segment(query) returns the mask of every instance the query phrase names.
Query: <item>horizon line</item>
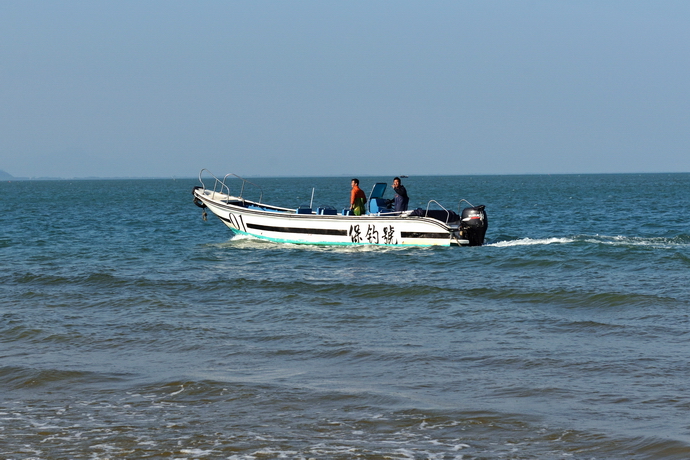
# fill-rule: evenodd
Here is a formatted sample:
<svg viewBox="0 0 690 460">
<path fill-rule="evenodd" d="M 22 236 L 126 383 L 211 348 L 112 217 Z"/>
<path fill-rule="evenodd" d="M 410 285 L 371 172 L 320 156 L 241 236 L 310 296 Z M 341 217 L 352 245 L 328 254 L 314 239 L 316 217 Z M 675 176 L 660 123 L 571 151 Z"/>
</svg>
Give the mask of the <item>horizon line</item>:
<svg viewBox="0 0 690 460">
<path fill-rule="evenodd" d="M 421 174 L 413 176 L 398 174 L 363 174 L 351 176 L 351 174 L 331 175 L 259 175 L 255 174 L 242 176 L 248 178 L 330 178 L 357 177 L 408 176 L 405 178 L 416 177 L 441 177 L 456 176 L 460 177 L 477 176 L 553 176 L 576 175 L 630 175 L 659 174 L 688 174 L 690 171 L 671 172 L 667 171 L 659 171 L 657 172 L 599 172 L 577 173 L 516 173 L 494 174 L 488 173 L 466 174 Z M 166 179 L 177 180 L 198 179 L 198 176 L 95 176 L 65 177 L 43 176 L 21 176 L 17 177 L 5 172 L 7 176 L 0 179 L 0 181 L 6 182 L 17 181 L 50 181 L 73 180 L 162 180 Z"/>
</svg>

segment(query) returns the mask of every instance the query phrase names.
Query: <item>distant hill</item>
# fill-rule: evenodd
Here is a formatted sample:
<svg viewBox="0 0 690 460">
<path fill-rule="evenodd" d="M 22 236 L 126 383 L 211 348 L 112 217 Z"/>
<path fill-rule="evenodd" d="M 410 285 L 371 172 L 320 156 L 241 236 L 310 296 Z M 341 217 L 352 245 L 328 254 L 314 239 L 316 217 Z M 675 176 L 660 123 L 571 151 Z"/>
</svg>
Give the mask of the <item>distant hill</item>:
<svg viewBox="0 0 690 460">
<path fill-rule="evenodd" d="M 9 180 L 16 179 L 12 175 L 2 170 L 0 170 L 0 180 Z"/>
</svg>

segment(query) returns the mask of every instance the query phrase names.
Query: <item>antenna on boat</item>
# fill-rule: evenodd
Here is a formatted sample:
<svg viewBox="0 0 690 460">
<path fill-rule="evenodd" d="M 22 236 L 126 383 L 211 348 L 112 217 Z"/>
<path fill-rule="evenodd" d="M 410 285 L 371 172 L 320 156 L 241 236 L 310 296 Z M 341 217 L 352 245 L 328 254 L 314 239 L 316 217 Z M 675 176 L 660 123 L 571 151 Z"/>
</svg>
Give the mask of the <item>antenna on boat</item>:
<svg viewBox="0 0 690 460">
<path fill-rule="evenodd" d="M 313 208 L 313 200 L 315 188 L 313 188 L 312 191 L 311 199 L 310 204 L 310 208 Z"/>
</svg>

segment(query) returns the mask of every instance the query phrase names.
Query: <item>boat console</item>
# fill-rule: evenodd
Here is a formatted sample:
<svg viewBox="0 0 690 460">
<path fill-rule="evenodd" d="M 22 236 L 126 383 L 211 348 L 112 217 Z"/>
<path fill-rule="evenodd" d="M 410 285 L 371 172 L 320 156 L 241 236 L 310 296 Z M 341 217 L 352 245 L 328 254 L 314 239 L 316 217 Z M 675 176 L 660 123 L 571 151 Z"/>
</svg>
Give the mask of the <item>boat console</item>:
<svg viewBox="0 0 690 460">
<path fill-rule="evenodd" d="M 368 202 L 369 202 L 369 213 L 371 214 L 390 213 L 394 211 L 388 207 L 387 202 L 388 200 L 384 199 L 383 196 L 387 186 L 387 184 L 383 182 L 379 182 L 374 185 L 370 194 Z"/>
</svg>

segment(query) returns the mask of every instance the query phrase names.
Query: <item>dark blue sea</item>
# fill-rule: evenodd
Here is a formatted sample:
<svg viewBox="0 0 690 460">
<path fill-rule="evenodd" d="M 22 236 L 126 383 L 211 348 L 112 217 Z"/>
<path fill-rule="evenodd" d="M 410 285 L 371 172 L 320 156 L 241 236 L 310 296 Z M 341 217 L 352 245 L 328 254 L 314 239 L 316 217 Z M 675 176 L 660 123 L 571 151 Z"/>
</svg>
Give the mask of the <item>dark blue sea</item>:
<svg viewBox="0 0 690 460">
<path fill-rule="evenodd" d="M 5 459 L 276 459 L 690 459 L 690 174 L 628 174 L 624 175 L 565 175 L 414 177 L 404 179 L 413 207 L 424 207 L 431 198 L 454 210 L 461 199 L 486 206 L 489 222 L 486 246 L 438 248 L 340 247 L 286 245 L 236 237 L 213 215 L 204 221 L 190 194 L 198 179 L 17 181 L 0 183 L 0 458 Z M 314 188 L 314 205 L 348 206 L 350 177 L 333 178 L 253 178 L 263 189 L 264 202 L 291 207 L 310 202 Z M 365 192 L 379 179 L 391 183 L 392 177 L 359 177 Z"/>
</svg>

